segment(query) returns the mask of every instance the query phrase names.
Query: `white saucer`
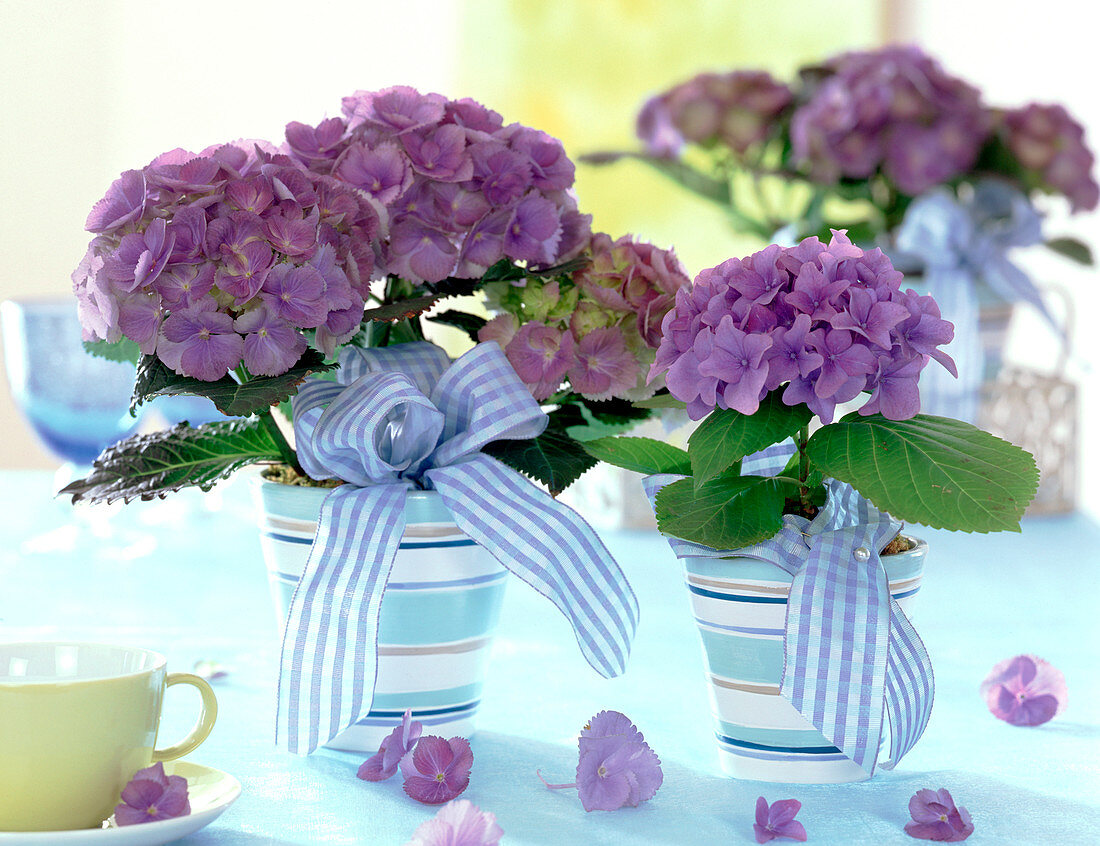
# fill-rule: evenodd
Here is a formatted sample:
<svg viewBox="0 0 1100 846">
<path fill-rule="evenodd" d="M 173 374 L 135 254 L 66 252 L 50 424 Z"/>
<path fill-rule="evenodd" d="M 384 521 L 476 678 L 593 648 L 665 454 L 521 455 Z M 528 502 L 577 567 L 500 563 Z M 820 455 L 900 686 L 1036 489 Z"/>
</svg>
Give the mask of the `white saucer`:
<svg viewBox="0 0 1100 846">
<path fill-rule="evenodd" d="M 223 813 L 240 795 L 241 787 L 236 778 L 219 770 L 184 761 L 165 762 L 164 768 L 167 775 L 180 775 L 187 779 L 191 813 L 186 816 L 165 820 L 128 826 L 49 832 L 0 832 L 0 846 L 55 846 L 67 846 L 81 844 L 117 844 L 121 846 L 159 846 L 182 838 L 206 826 Z"/>
</svg>

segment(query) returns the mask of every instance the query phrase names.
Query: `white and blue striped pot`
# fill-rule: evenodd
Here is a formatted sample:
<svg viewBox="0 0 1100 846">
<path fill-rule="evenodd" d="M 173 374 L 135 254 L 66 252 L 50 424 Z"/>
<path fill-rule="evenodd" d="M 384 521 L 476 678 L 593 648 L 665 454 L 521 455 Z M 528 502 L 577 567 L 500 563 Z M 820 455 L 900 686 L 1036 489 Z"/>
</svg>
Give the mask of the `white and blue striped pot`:
<svg viewBox="0 0 1100 846">
<path fill-rule="evenodd" d="M 791 783 L 839 783 L 865 780 L 868 776 L 859 766 L 849 760 L 779 694 L 784 664 L 784 633 L 791 576 L 772 564 L 751 558 L 688 558 L 684 559 L 687 585 L 701 638 L 721 765 L 725 773 L 738 778 Z M 927 543 L 918 540 L 911 550 L 883 558 L 892 596 L 908 615 L 921 582 Z"/>
<path fill-rule="evenodd" d="M 373 753 L 409 708 L 428 734 L 470 737 L 480 699 L 492 638 L 500 613 L 508 573 L 492 556 L 459 529 L 436 491 L 410 491 L 406 500 L 406 527 L 381 604 L 378 639 L 378 673 L 370 713 L 326 744 L 328 748 Z M 261 542 L 281 633 L 289 603 L 307 561 L 322 502 L 330 490 L 265 482 L 259 484 Z"/>
</svg>

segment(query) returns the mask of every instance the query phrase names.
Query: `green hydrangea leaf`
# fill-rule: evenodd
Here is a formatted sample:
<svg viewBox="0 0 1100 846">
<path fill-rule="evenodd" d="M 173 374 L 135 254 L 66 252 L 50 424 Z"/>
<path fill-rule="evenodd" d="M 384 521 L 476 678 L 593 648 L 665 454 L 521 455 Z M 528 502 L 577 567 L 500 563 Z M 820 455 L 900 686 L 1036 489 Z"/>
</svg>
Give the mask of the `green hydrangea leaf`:
<svg viewBox="0 0 1100 846">
<path fill-rule="evenodd" d="M 499 460 L 508 466 L 546 485 L 550 491 L 555 496 L 563 491 L 585 472 L 597 463 L 596 459 L 590 456 L 579 442 L 567 432 L 571 427 L 585 425 L 585 419 L 576 405 L 566 404 L 549 414 L 550 421 L 545 431 L 536 438 L 523 440 L 500 440 L 491 442 L 483 448 L 483 452 Z"/>
<path fill-rule="evenodd" d="M 664 487 L 658 492 L 655 502 L 658 529 L 663 533 L 719 549 L 738 549 L 766 540 L 782 528 L 782 515 L 786 497 L 798 491 L 795 487 L 770 477 L 738 475 L 734 472 L 728 472 L 698 487 L 689 479 L 680 480 Z"/>
<path fill-rule="evenodd" d="M 248 464 L 281 460 L 279 448 L 270 434 L 256 419 L 213 422 L 195 428 L 182 423 L 170 429 L 131 437 L 105 449 L 95 461 L 88 476 L 69 485 L 60 492 L 72 496 L 73 501 L 106 502 L 139 498 L 148 500 L 192 485 L 207 491 L 217 482 Z"/>
<path fill-rule="evenodd" d="M 787 406 L 782 402 L 779 391 L 773 391 L 764 398 L 756 414 L 746 415 L 734 410 L 717 409 L 709 414 L 690 437 L 688 447 L 696 486 L 700 486 L 719 475 L 746 456 L 791 437 L 811 420 L 812 414 L 805 405 Z"/>
<path fill-rule="evenodd" d="M 247 417 L 282 402 L 294 394 L 298 385 L 309 375 L 335 369 L 336 363 L 325 363 L 322 354 L 314 350 L 307 350 L 295 365 L 285 373 L 275 377 L 253 377 L 244 383 L 239 383 L 228 376 L 209 382 L 177 374 L 154 356 L 144 356 L 138 366 L 134 393 L 131 403 L 131 414 L 143 402 L 155 396 L 183 394 L 208 397 L 222 413 L 231 416 Z"/>
<path fill-rule="evenodd" d="M 644 400 L 635 401 L 633 404 L 636 408 L 645 409 L 660 409 L 671 408 L 675 409 L 686 410 L 686 403 L 675 398 L 669 393 L 663 393 Z"/>
<path fill-rule="evenodd" d="M 653 474 L 668 473 L 683 475 L 690 475 L 691 471 L 690 460 L 687 452 L 664 442 L 649 438 L 621 436 L 622 437 L 607 437 L 583 442 L 583 447 L 592 457 L 621 468 L 649 475 Z"/>
<path fill-rule="evenodd" d="M 112 343 L 99 339 L 92 341 L 83 341 L 83 347 L 87 353 L 110 361 L 131 363 L 136 365 L 142 355 L 137 343 L 123 336 L 119 341 Z"/>
<path fill-rule="evenodd" d="M 474 342 L 478 343 L 478 333 L 487 321 L 484 317 L 451 309 L 426 318 L 427 320 L 456 328 L 462 331 Z"/>
<path fill-rule="evenodd" d="M 1039 476 L 1033 456 L 1018 447 L 961 421 L 922 414 L 906 421 L 893 421 L 879 415 L 860 417 L 854 413 L 816 431 L 806 446 L 811 463 L 825 474 L 850 484 L 879 508 L 905 522 L 964 532 L 1019 531 L 1019 522 L 1037 489 Z"/>
<path fill-rule="evenodd" d="M 1095 263 L 1089 245 L 1077 239 L 1069 237 L 1061 237 L 1046 241 L 1045 246 L 1052 251 L 1077 263 L 1086 266 L 1091 266 Z"/>
</svg>

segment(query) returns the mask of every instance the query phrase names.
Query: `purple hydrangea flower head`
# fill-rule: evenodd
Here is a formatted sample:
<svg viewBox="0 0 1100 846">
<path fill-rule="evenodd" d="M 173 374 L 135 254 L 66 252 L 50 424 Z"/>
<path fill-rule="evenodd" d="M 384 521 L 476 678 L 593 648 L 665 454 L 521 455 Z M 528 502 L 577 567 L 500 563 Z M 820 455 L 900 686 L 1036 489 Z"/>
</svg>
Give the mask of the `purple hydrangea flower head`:
<svg viewBox="0 0 1100 846">
<path fill-rule="evenodd" d="M 244 313 L 233 322 L 234 329 L 243 336 L 243 362 L 250 373 L 259 376 L 274 376 L 288 371 L 306 350 L 306 340 L 291 324 L 275 315 L 266 305 L 261 305 Z"/>
<path fill-rule="evenodd" d="M 399 767 L 405 780 L 403 786 L 406 793 L 415 800 L 427 804 L 440 804 L 450 801 L 463 792 L 469 785 L 473 756 L 469 744 L 464 738 L 457 737 L 447 740 L 433 735 L 420 738 L 413 750 L 400 759 Z"/>
<path fill-rule="evenodd" d="M 555 191 L 565 190 L 573 185 L 575 173 L 575 166 L 566 153 L 560 141 L 544 132 L 514 124 L 500 133 L 500 137 L 508 139 L 511 148 L 526 155 L 531 164 L 533 185 L 540 190 Z"/>
<path fill-rule="evenodd" d="M 530 158 L 519 152 L 512 150 L 499 141 L 490 140 L 470 146 L 470 152 L 474 167 L 474 173 L 481 183 L 481 190 L 487 200 L 495 206 L 505 206 L 517 200 L 527 192 L 532 184 L 532 168 Z"/>
<path fill-rule="evenodd" d="M 386 142 L 370 148 L 360 143 L 351 143 L 336 163 L 335 172 L 338 178 L 359 189 L 365 191 L 381 203 L 388 205 L 402 195 L 412 183 L 413 172 L 406 155 L 396 143 Z"/>
<path fill-rule="evenodd" d="M 793 112 L 790 129 L 794 156 L 807 164 L 814 179 L 828 185 L 842 177 L 867 178 L 880 169 L 903 192 L 913 197 L 971 168 L 991 129 L 989 113 L 983 108 L 978 90 L 945 72 L 939 64 L 916 47 L 892 46 L 877 50 L 842 54 L 824 66 L 828 75 Z"/>
<path fill-rule="evenodd" d="M 462 127 L 479 136 L 492 135 L 503 128 L 503 119 L 500 114 L 469 98 L 463 98 L 458 100 L 448 102 L 445 108 L 445 121 Z"/>
<path fill-rule="evenodd" d="M 574 360 L 568 371 L 568 379 L 573 390 L 589 399 L 600 401 L 623 395 L 636 386 L 640 373 L 639 363 L 634 353 L 628 348 L 622 331 L 618 327 L 598 328 L 583 336 L 575 345 Z"/>
<path fill-rule="evenodd" d="M 535 399 L 541 401 L 550 397 L 560 386 L 574 360 L 574 338 L 569 332 L 541 323 L 532 321 L 519 328 L 505 349 L 507 357 L 522 381 L 530 388 Z"/>
<path fill-rule="evenodd" d="M 118 308 L 118 326 L 123 335 L 138 344 L 142 354 L 152 354 L 155 348 L 161 320 L 160 303 L 154 291 L 136 291 L 120 298 Z"/>
<path fill-rule="evenodd" d="M 401 137 L 404 148 L 413 168 L 416 172 L 432 179 L 444 182 L 464 182 L 473 176 L 473 160 L 466 150 L 466 135 L 462 128 L 451 124 L 443 124 L 436 128 L 407 133 Z"/>
<path fill-rule="evenodd" d="M 914 838 L 945 842 L 958 842 L 967 839 L 974 830 L 974 825 L 970 816 L 965 808 L 957 807 L 949 791 L 942 788 L 937 791 L 926 789 L 919 790 L 909 801 L 909 809 L 912 820 L 904 825 L 905 832 Z"/>
<path fill-rule="evenodd" d="M 359 91 L 343 100 L 343 111 L 349 120 L 350 129 L 364 124 L 399 134 L 439 123 L 443 118 L 447 100 L 439 94 L 422 94 L 414 88 L 407 86 L 396 86 L 375 92 Z"/>
<path fill-rule="evenodd" d="M 224 264 L 218 266 L 213 280 L 220 290 L 235 298 L 238 303 L 244 303 L 252 299 L 262 288 L 274 261 L 274 253 L 267 243 L 257 240 L 244 244 L 239 251 L 226 251 Z"/>
<path fill-rule="evenodd" d="M 485 342 L 492 341 L 497 343 L 502 349 L 506 349 L 518 330 L 518 322 L 512 314 L 500 314 L 488 321 L 478 332 L 478 342 Z"/>
<path fill-rule="evenodd" d="M 557 253 L 557 247 L 561 234 L 560 216 L 557 207 L 548 199 L 533 193 L 526 196 L 518 202 L 504 235 L 504 251 L 509 257 L 534 264 L 550 264 Z"/>
<path fill-rule="evenodd" d="M 869 399 L 859 410 L 860 415 L 869 415 L 877 412 L 892 420 L 907 420 L 920 412 L 920 400 L 918 386 L 919 375 L 926 362 L 925 357 L 917 356 L 906 360 L 879 358 L 879 366 L 877 375 L 874 379 L 874 388 Z"/>
<path fill-rule="evenodd" d="M 453 800 L 442 807 L 434 818 L 423 823 L 417 828 L 407 846 L 497 846 L 504 832 L 496 822 L 495 815 L 479 808 L 468 800 Z"/>
<path fill-rule="evenodd" d="M 287 145 L 294 156 L 305 165 L 315 171 L 321 173 L 330 171 L 334 161 L 339 155 L 345 136 L 347 124 L 343 118 L 334 117 L 322 121 L 315 128 L 297 121 L 287 124 L 285 131 Z"/>
<path fill-rule="evenodd" d="M 674 158 L 680 153 L 686 141 L 675 125 L 664 96 L 658 95 L 647 100 L 638 114 L 636 121 L 635 132 L 649 154 L 657 157 Z"/>
<path fill-rule="evenodd" d="M 323 275 L 309 264 L 297 266 L 284 262 L 273 267 L 267 276 L 260 294 L 262 301 L 275 315 L 296 326 L 314 328 L 323 324 L 329 311 L 325 295 L 326 286 Z"/>
<path fill-rule="evenodd" d="M 188 795 L 188 782 L 183 776 L 166 775 L 162 762 L 157 762 L 151 766 L 137 771 L 121 793 L 122 803 L 115 807 L 114 815 L 117 825 L 126 826 L 170 819 L 187 815 L 191 812 Z"/>
<path fill-rule="evenodd" d="M 684 141 L 710 147 L 720 145 L 728 149 L 736 156 L 743 156 L 767 138 L 791 103 L 793 95 L 789 88 L 762 71 L 736 71 L 724 74 L 704 73 L 674 87 L 647 102 L 638 119 L 636 132 L 649 151 L 657 155 L 675 155 Z"/>
<path fill-rule="evenodd" d="M 146 178 L 141 170 L 130 170 L 124 172 L 110 187 L 104 197 L 94 205 L 86 221 L 85 227 L 88 231 L 100 234 L 113 231 L 140 218 L 143 214 L 146 197 Z"/>
<path fill-rule="evenodd" d="M 998 718 L 1016 726 L 1038 726 L 1048 721 L 1065 709 L 1068 698 L 1068 691 L 1063 673 L 1046 661 L 1033 655 L 1020 655 L 998 663 L 983 682 L 980 691 L 990 711 Z"/>
<path fill-rule="evenodd" d="M 156 352 L 162 361 L 177 373 L 206 381 L 216 381 L 241 362 L 244 351 L 243 339 L 234 329 L 232 316 L 216 310 L 216 303 L 208 297 L 190 307 L 173 312 L 162 324 Z"/>
<path fill-rule="evenodd" d="M 1068 198 L 1073 211 L 1092 210 L 1100 203 L 1100 188 L 1093 174 L 1094 155 L 1085 143 L 1083 127 L 1061 106 L 1032 103 L 1020 108 L 1004 112 L 1002 130 L 1007 146 L 1023 167 L 1034 173 L 1039 184 L 1048 191 L 1062 194 Z"/>
<path fill-rule="evenodd" d="M 807 841 L 807 833 L 802 823 L 794 819 L 802 804 L 796 799 L 779 800 L 770 805 L 762 795 L 757 799 L 753 829 L 756 841 L 762 844 L 777 838 L 783 838 L 803 842 Z"/>
<path fill-rule="evenodd" d="M 420 722 L 411 718 L 411 709 L 407 709 L 400 724 L 382 742 L 377 753 L 366 760 L 359 768 L 357 774 L 358 778 L 368 781 L 381 781 L 387 779 L 396 773 L 401 759 L 412 750 L 422 735 L 423 727 Z"/>
<path fill-rule="evenodd" d="M 758 409 L 769 367 L 764 355 L 773 344 L 773 339 L 765 334 L 747 333 L 734 326 L 732 317 L 726 314 L 712 336 L 713 340 L 708 344 L 709 352 L 703 357 L 697 348 L 696 355 L 699 359 L 698 371 L 700 375 L 719 378 L 727 384 L 718 400 L 719 407 L 734 409 L 744 414 L 753 414 Z"/>
<path fill-rule="evenodd" d="M 835 406 L 868 391 L 872 393 L 861 414 L 880 412 L 892 419 L 907 419 L 920 411 L 917 377 L 930 357 L 955 373 L 953 361 L 937 347 L 949 341 L 953 332 L 932 301 L 901 290 L 902 277 L 879 249 L 864 251 L 836 231 L 827 245 L 812 237 L 791 248 L 770 247 L 745 259 L 732 259 L 698 274 L 691 289 L 676 292 L 674 305 L 662 321 L 662 337 L 649 378 L 665 374 L 670 393 L 687 404 L 691 419 L 700 419 L 716 407 L 754 413 L 766 392 L 783 388 L 782 400 L 788 405 L 804 403 L 825 422 L 831 422 Z"/>
<path fill-rule="evenodd" d="M 647 345 L 656 348 L 660 341 L 660 324 L 671 307 L 677 291 L 691 286 L 685 270 L 671 250 L 663 250 L 649 243 L 624 236 L 614 241 L 605 233 L 597 233 L 592 236 L 588 251 L 590 262 L 575 274 L 574 278 L 584 295 L 609 310 L 636 313 L 639 333 Z"/>
<path fill-rule="evenodd" d="M 123 175 L 94 214 L 92 223 L 101 229 L 73 278 L 85 334 L 113 341 L 125 334 L 177 372 L 208 380 L 216 379 L 241 363 L 246 340 L 232 325 L 255 307 L 253 300 L 262 295 L 269 318 L 279 318 L 283 324 L 266 323 L 266 336 L 252 330 L 247 316 L 248 359 L 266 374 L 275 366 L 285 369 L 293 365 L 289 350 L 304 351 L 305 331 L 326 325 L 329 313 L 345 311 L 363 299 L 350 286 L 368 287 L 381 220 L 369 201 L 341 182 L 307 169 L 266 142 L 241 142 L 211 147 L 198 154 L 176 149 L 156 157 L 145 169 Z M 343 120 L 307 132 L 303 127 L 291 131 L 300 142 L 335 152 Z M 328 345 L 332 338 L 323 334 L 315 343 Z"/>
<path fill-rule="evenodd" d="M 144 232 L 129 233 L 122 236 L 117 250 L 104 265 L 104 269 L 110 278 L 119 284 L 123 290 L 130 291 L 152 284 L 167 265 L 171 257 L 174 244 L 174 233 L 168 233 L 165 219 L 158 218 L 150 223 Z"/>
<path fill-rule="evenodd" d="M 392 226 L 387 251 L 387 269 L 413 281 L 438 282 L 448 277 L 455 266 L 458 250 L 447 233 L 429 224 L 417 216 L 407 215 Z"/>
<path fill-rule="evenodd" d="M 162 305 L 173 306 L 190 306 L 211 292 L 218 267 L 214 263 L 205 262 L 200 264 L 188 264 L 182 263 L 171 266 L 166 271 L 159 275 L 153 286 L 156 292 L 160 294 Z"/>
</svg>

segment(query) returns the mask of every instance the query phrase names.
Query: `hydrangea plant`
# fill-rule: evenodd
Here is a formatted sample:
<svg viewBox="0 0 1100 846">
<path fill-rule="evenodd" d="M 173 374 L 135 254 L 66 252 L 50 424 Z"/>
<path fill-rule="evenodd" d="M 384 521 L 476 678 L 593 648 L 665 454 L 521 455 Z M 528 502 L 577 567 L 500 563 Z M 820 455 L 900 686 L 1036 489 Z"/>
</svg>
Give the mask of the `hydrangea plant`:
<svg viewBox="0 0 1100 846">
<path fill-rule="evenodd" d="M 720 549 L 741 548 L 766 539 L 782 528 L 784 512 L 812 517 L 825 500 L 825 476 L 848 483 L 878 507 L 900 520 L 940 528 L 984 532 L 1016 528 L 1037 487 L 1038 473 L 1030 454 L 965 422 L 920 414 L 919 375 L 926 366 L 955 367 L 941 347 L 954 335 L 932 298 L 901 287 L 903 277 L 879 249 L 863 250 L 838 231 L 826 245 L 814 236 L 789 249 L 773 245 L 745 259 L 732 259 L 698 274 L 691 288 L 678 291 L 674 308 L 665 316 L 653 374 L 665 374 L 670 395 L 700 424 L 690 437 L 687 451 L 648 438 L 608 437 L 584 444 L 591 455 L 616 465 L 646 473 L 674 473 L 687 477 L 664 487 L 656 498 L 658 525 L 664 533 Z M 742 474 L 741 460 L 791 438 L 794 452 L 785 469 L 774 475 Z M 838 404 L 861 403 L 857 409 L 835 420 Z"/>
<path fill-rule="evenodd" d="M 424 338 L 424 313 L 447 297 L 475 293 L 488 284 L 521 290 L 527 282 L 548 296 L 554 286 L 579 287 L 606 264 L 602 242 L 591 238 L 590 217 L 579 212 L 572 190 L 575 168 L 559 141 L 534 128 L 504 122 L 500 115 L 475 102 L 399 87 L 344 97 L 342 114 L 313 125 L 291 122 L 281 147 L 263 141 L 237 142 L 194 152 L 174 150 L 120 176 L 86 221 L 94 236 L 73 280 L 88 347 L 96 353 L 138 362 L 134 406 L 162 393 L 208 396 L 221 412 L 238 418 L 139 436 L 107 448 L 88 477 L 65 488 L 73 497 L 94 500 L 157 496 L 190 484 L 206 488 L 247 463 L 281 461 L 297 469 L 297 459 L 271 414 L 308 374 L 328 370 L 342 345 L 386 345 Z M 577 393 L 565 392 L 579 403 L 539 440 L 494 443 L 496 457 L 560 490 L 594 463 L 575 443 L 567 430 L 600 422 L 622 425 L 649 414 L 626 403 L 609 408 L 605 401 L 619 395 L 625 367 L 644 387 L 643 363 L 619 355 L 627 343 L 652 355 L 654 322 L 672 302 L 668 273 L 648 288 L 616 257 L 616 270 L 631 280 L 629 338 L 585 329 L 577 333 Z M 486 319 L 454 310 L 425 318 L 460 327 L 476 338 Z M 561 374 L 543 373 L 533 391 L 543 400 L 558 391 Z M 650 253 L 639 252 L 635 263 L 648 272 Z"/>
<path fill-rule="evenodd" d="M 801 67 L 797 82 L 790 85 L 756 69 L 701 74 L 652 97 L 639 112 L 636 129 L 644 150 L 634 153 L 601 153 L 584 158 L 591 163 L 607 163 L 627 156 L 648 163 L 697 194 L 722 206 L 736 228 L 769 241 L 782 227 L 793 226 L 795 236 L 814 233 L 826 238 L 829 228 L 846 228 L 857 243 L 870 243 L 897 229 L 913 199 L 942 185 L 956 192 L 992 176 L 1033 196 L 1041 194 L 1064 196 L 1073 212 L 1095 209 L 1100 199 L 1100 189 L 1093 175 L 1094 156 L 1086 145 L 1081 125 L 1061 106 L 1033 103 L 1015 109 L 986 106 L 978 89 L 950 73 L 916 46 L 890 46 L 882 49 L 841 53 L 818 65 Z M 1047 242 L 1049 247 L 1085 264 L 1092 263 L 1088 248 L 1081 242 L 1061 237 Z"/>
</svg>

